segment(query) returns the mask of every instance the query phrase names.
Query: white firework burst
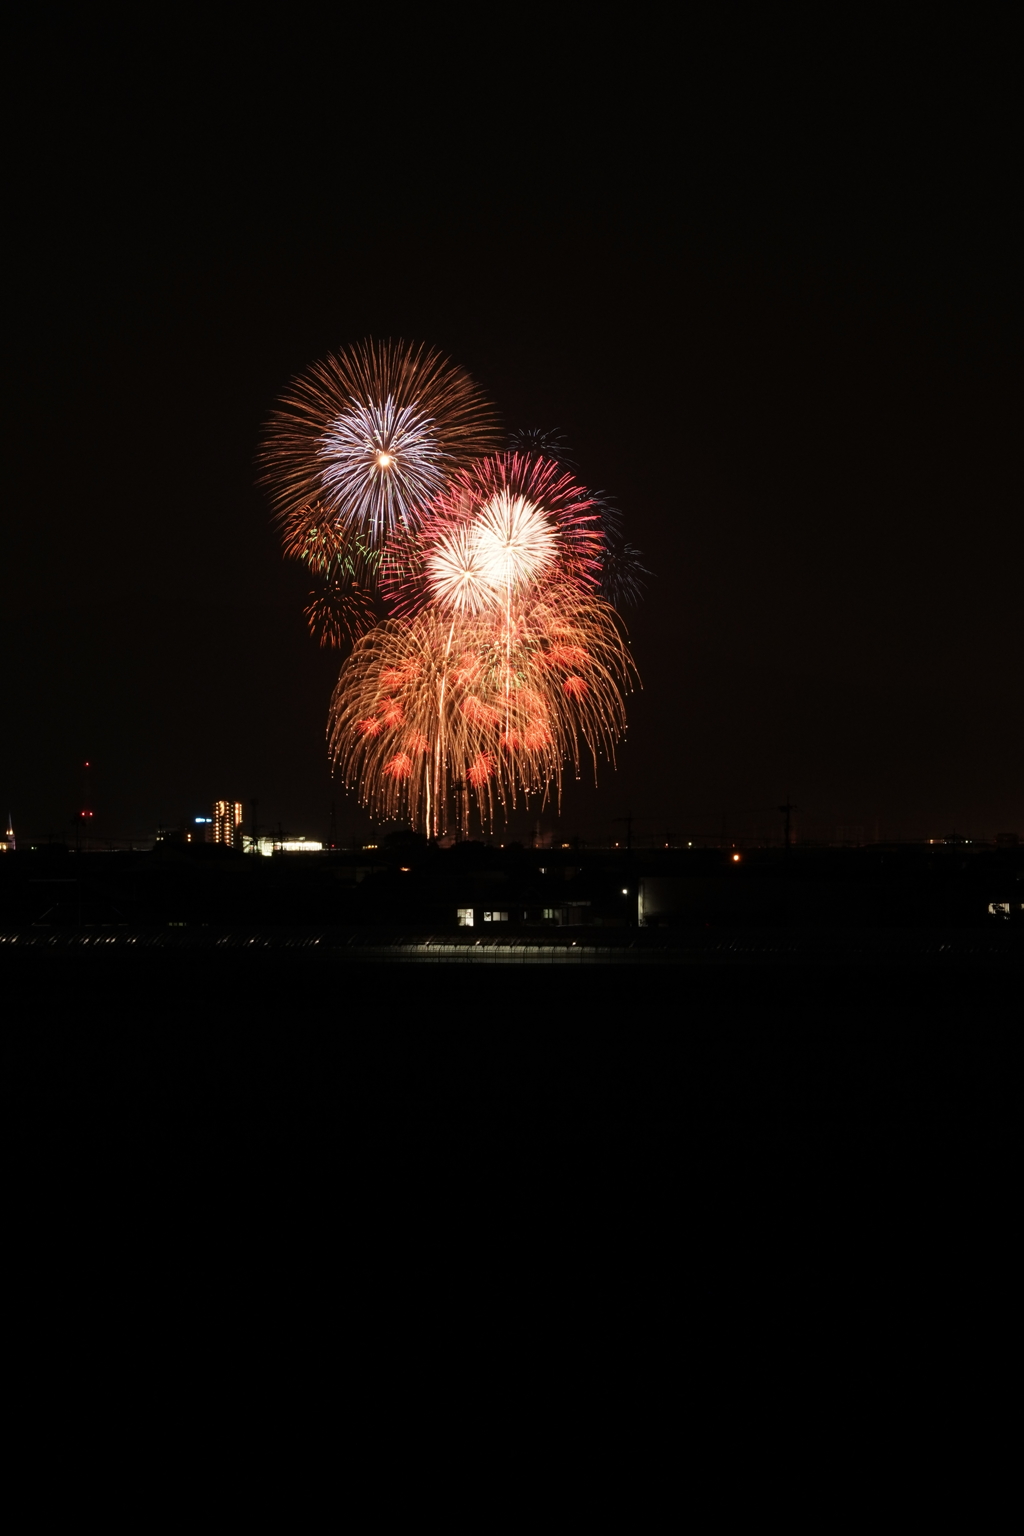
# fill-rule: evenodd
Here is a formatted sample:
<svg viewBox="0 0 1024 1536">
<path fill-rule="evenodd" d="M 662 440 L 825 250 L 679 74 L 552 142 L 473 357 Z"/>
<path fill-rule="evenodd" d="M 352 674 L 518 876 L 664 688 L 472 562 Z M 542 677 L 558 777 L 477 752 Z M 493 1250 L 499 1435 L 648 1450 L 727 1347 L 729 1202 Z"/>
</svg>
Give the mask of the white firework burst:
<svg viewBox="0 0 1024 1536">
<path fill-rule="evenodd" d="M 503 488 L 481 507 L 474 521 L 476 544 L 488 580 L 495 590 L 506 591 L 542 577 L 552 565 L 556 557 L 558 540 L 553 523 L 547 514 L 524 497 Z"/>
<path fill-rule="evenodd" d="M 391 396 L 382 401 L 358 403 L 336 417 L 323 434 L 317 450 L 322 463 L 321 484 L 327 504 L 346 508 L 350 523 L 377 541 L 388 536 L 395 528 L 408 526 L 415 509 L 433 496 L 443 483 L 446 468 L 445 455 L 432 419 L 411 405 L 400 407 Z"/>
<path fill-rule="evenodd" d="M 558 554 L 558 535 L 550 517 L 525 497 L 502 488 L 478 508 L 471 522 L 449 528 L 434 546 L 426 560 L 427 576 L 434 598 L 448 608 L 461 613 L 481 613 L 505 601 L 511 593 L 545 576 L 552 569 Z"/>
<path fill-rule="evenodd" d="M 474 614 L 489 606 L 493 595 L 479 556 L 474 528 L 472 524 L 453 527 L 439 540 L 426 560 L 427 579 L 433 596 L 447 609 L 462 614 Z"/>
</svg>

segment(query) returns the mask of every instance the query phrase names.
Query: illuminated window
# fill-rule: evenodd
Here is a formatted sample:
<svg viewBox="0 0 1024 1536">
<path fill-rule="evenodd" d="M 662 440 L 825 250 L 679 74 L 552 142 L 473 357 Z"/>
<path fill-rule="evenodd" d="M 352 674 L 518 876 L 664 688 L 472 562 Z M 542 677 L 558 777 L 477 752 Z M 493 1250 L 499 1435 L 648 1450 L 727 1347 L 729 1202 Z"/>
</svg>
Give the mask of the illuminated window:
<svg viewBox="0 0 1024 1536">
<path fill-rule="evenodd" d="M 458 926 L 474 927 L 474 910 L 471 908 L 458 908 L 457 912 Z"/>
<path fill-rule="evenodd" d="M 207 834 L 209 841 L 238 847 L 242 838 L 240 832 L 243 808 L 241 802 L 221 801 L 214 802 L 213 815 L 210 819 L 211 832 Z"/>
</svg>

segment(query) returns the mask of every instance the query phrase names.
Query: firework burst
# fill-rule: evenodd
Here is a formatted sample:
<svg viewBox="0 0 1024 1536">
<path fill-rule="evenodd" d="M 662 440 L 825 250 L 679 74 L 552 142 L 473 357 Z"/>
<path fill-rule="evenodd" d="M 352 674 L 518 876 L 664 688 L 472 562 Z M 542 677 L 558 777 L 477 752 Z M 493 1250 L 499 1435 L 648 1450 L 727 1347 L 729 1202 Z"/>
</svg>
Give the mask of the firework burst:
<svg viewBox="0 0 1024 1536">
<path fill-rule="evenodd" d="M 333 766 L 375 816 L 406 818 L 436 838 L 454 822 L 467 831 L 471 809 L 484 825 L 531 797 L 559 800 L 568 767 L 579 777 L 583 756 L 611 761 L 625 728 L 624 696 L 637 680 L 632 658 L 611 601 L 636 596 L 645 573 L 637 551 L 623 540 L 620 515 L 607 499 L 580 486 L 561 433 L 523 430 L 499 453 L 492 411 L 468 375 L 425 346 L 367 341 L 328 358 L 293 381 L 269 423 L 260 462 L 289 557 L 302 559 L 318 580 L 305 616 L 321 645 L 353 646 L 332 698 L 328 731 Z M 393 616 L 378 622 L 382 601 Z"/>
<path fill-rule="evenodd" d="M 614 761 L 615 747 L 625 728 L 623 693 L 636 678 L 632 660 L 613 610 L 599 598 L 582 593 L 574 584 L 554 584 L 517 601 L 511 614 L 444 612 L 434 605 L 409 618 L 388 620 L 362 637 L 342 670 L 332 703 L 329 731 L 331 755 L 338 770 L 372 812 L 385 817 L 403 816 L 435 837 L 445 830 L 452 814 L 466 830 L 471 802 L 485 826 L 500 807 L 506 810 L 533 795 L 559 798 L 566 763 L 579 775 L 582 742 L 596 765 L 601 756 Z"/>
<path fill-rule="evenodd" d="M 600 587 L 601 595 L 615 607 L 640 603 L 651 571 L 643 563 L 643 552 L 625 539 L 621 511 L 605 493 L 597 491 L 594 495 L 595 509 L 598 515 L 604 544 Z"/>
<path fill-rule="evenodd" d="M 508 608 L 514 596 L 541 582 L 575 583 L 583 590 L 595 590 L 600 580 L 603 539 L 598 516 L 588 495 L 558 463 L 509 453 L 490 456 L 454 475 L 425 511 L 418 535 L 397 542 L 385 557 L 384 587 L 396 611 L 416 611 L 433 602 L 448 612 L 470 615 Z"/>
<path fill-rule="evenodd" d="M 520 428 L 510 434 L 507 445 L 509 450 L 524 457 L 532 456 L 558 462 L 566 469 L 575 471 L 576 465 L 571 455 L 569 445 L 564 433 L 556 429 Z"/>
<path fill-rule="evenodd" d="M 321 589 L 310 593 L 310 601 L 304 612 L 311 633 L 323 647 L 343 648 L 373 627 L 378 617 L 373 593 L 350 578 L 345 571 L 332 575 Z"/>
<path fill-rule="evenodd" d="M 262 474 L 283 529 L 286 552 L 315 562 L 330 545 L 347 547 L 357 537 L 371 550 L 378 550 L 394 530 L 415 526 L 419 508 L 437 494 L 453 471 L 494 447 L 493 413 L 475 383 L 437 351 L 396 342 L 377 343 L 369 340 L 327 358 L 293 381 L 269 423 L 261 458 Z"/>
</svg>

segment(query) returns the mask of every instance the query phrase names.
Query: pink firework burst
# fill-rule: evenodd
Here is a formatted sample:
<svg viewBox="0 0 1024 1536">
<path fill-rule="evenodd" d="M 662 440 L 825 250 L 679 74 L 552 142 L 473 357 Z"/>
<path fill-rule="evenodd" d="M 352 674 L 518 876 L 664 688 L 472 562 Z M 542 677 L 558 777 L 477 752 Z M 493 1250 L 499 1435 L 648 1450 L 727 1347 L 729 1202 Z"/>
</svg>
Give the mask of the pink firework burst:
<svg viewBox="0 0 1024 1536">
<path fill-rule="evenodd" d="M 491 455 L 453 474 L 425 510 L 413 552 L 407 540 L 385 561 L 384 586 L 397 612 L 419 611 L 429 603 L 453 615 L 480 615 L 506 608 L 512 597 L 546 582 L 572 583 L 585 591 L 595 591 L 601 579 L 603 536 L 592 498 L 559 463 L 512 453 Z"/>
</svg>

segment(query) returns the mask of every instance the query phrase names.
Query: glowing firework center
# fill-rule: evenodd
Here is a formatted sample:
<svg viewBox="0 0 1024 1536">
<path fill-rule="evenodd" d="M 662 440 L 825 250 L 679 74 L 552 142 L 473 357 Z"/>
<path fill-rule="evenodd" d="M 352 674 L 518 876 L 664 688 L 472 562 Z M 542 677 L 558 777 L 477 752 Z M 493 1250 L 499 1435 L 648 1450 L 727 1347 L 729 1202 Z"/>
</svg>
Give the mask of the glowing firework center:
<svg viewBox="0 0 1024 1536">
<path fill-rule="evenodd" d="M 445 457 L 432 419 L 411 406 L 398 407 L 390 396 L 382 402 L 360 402 L 333 420 L 319 441 L 318 454 L 324 462 L 320 477 L 325 498 L 329 504 L 346 508 L 353 523 L 374 535 L 383 536 L 398 526 L 408 526 L 413 507 L 431 497 L 443 483 Z"/>
<path fill-rule="evenodd" d="M 501 489 L 482 506 L 471 523 L 455 527 L 440 537 L 426 561 L 427 578 L 435 600 L 458 613 L 476 614 L 497 607 L 516 591 L 548 574 L 557 557 L 557 535 L 547 514 L 524 497 Z"/>
</svg>

